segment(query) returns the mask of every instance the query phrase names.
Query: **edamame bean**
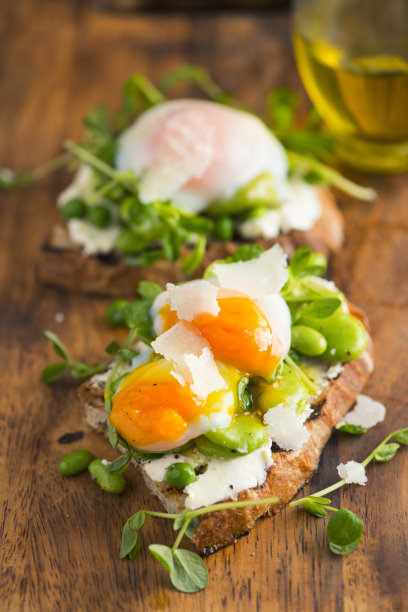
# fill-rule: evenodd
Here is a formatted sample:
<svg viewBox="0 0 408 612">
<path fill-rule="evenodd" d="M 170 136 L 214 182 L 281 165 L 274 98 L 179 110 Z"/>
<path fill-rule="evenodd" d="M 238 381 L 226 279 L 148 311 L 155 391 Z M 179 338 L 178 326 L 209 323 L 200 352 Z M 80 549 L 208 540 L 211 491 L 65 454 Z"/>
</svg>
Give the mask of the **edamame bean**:
<svg viewBox="0 0 408 612">
<path fill-rule="evenodd" d="M 172 464 L 167 468 L 166 473 L 166 479 L 169 484 L 179 489 L 183 489 L 189 484 L 195 481 L 196 477 L 195 472 L 193 468 L 189 463 L 185 462 L 177 462 Z"/>
<path fill-rule="evenodd" d="M 235 450 L 243 454 L 247 454 L 253 451 L 267 441 L 267 436 L 265 428 L 257 416 L 250 414 L 238 415 L 230 426 L 225 428 L 216 428 L 204 434 L 208 439 L 217 444 L 230 450 Z"/>
<path fill-rule="evenodd" d="M 109 305 L 106 311 L 105 316 L 107 321 L 110 325 L 115 326 L 125 325 L 124 313 L 124 309 L 127 305 L 128 302 L 124 300 L 116 300 Z"/>
<path fill-rule="evenodd" d="M 309 326 L 301 325 L 294 325 L 291 330 L 291 346 L 298 351 L 309 356 L 318 356 L 325 352 L 327 346 L 327 342 L 324 336 L 318 331 Z"/>
<path fill-rule="evenodd" d="M 90 222 L 95 226 L 99 228 L 105 228 L 110 222 L 111 218 L 111 214 L 109 210 L 106 206 L 95 204 L 97 205 L 90 206 L 88 210 L 87 217 Z"/>
<path fill-rule="evenodd" d="M 86 205 L 84 201 L 78 198 L 73 199 L 69 200 L 63 204 L 60 210 L 61 214 L 65 219 L 82 218 L 84 217 L 87 211 Z"/>
<path fill-rule="evenodd" d="M 123 473 L 119 471 L 115 472 L 109 472 L 107 471 L 102 459 L 95 459 L 88 465 L 88 470 L 92 478 L 95 479 L 101 488 L 106 491 L 113 494 L 120 494 L 126 489 L 126 479 Z"/>
<path fill-rule="evenodd" d="M 317 320 L 313 323 L 309 323 L 312 327 L 325 336 L 327 343 L 327 349 L 318 357 L 331 362 L 345 362 L 355 359 L 360 356 L 366 347 L 366 332 L 362 323 L 355 317 L 339 309 L 331 316 L 321 320 Z"/>
<path fill-rule="evenodd" d="M 70 476 L 78 474 L 86 470 L 88 466 L 93 459 L 93 454 L 87 450 L 83 450 L 79 449 L 72 452 L 63 457 L 59 465 L 59 469 L 60 473 L 66 476 Z"/>
</svg>

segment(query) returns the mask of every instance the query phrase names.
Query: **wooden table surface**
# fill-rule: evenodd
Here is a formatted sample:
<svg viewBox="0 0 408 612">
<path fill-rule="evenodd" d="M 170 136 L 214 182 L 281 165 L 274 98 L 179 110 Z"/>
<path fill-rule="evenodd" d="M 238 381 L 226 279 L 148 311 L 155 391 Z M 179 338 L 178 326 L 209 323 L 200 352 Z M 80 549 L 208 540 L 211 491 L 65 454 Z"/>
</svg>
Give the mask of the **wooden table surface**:
<svg viewBox="0 0 408 612">
<path fill-rule="evenodd" d="M 348 507 L 365 518 L 365 533 L 358 551 L 344 558 L 329 553 L 323 521 L 290 508 L 274 518 L 261 521 L 250 535 L 205 560 L 211 577 L 207 590 L 194 595 L 180 594 L 171 588 L 167 573 L 145 551 L 132 562 L 119 560 L 120 529 L 127 517 L 142 507 L 159 509 L 159 503 L 150 496 L 135 471 L 130 476 L 130 486 L 122 497 L 106 495 L 83 474 L 70 480 L 60 476 L 56 465 L 67 451 L 83 447 L 109 459 L 116 455 L 106 440 L 91 431 L 83 424 L 72 381 L 45 387 L 39 380 L 41 369 L 53 358 L 51 348 L 41 333 L 46 328 L 56 331 L 78 359 L 102 360 L 104 347 L 115 335 L 103 322 L 105 302 L 42 287 L 36 279 L 36 262 L 40 246 L 56 217 L 55 200 L 69 178 L 62 172 L 22 192 L 1 196 L 0 269 L 2 406 L 1 411 L 1 551 L 0 609 L 13 611 L 98 610 L 194 610 L 206 612 L 224 610 L 323 610 L 338 611 L 407 610 L 408 448 L 403 448 L 389 464 L 369 466 L 367 487 L 351 486 L 333 494 L 333 505 Z M 286 13 L 163 15 L 123 16 L 99 13 L 80 1 L 56 0 L 2 0 L 1 9 L 0 165 L 20 169 L 29 168 L 55 155 L 65 137 L 79 137 L 81 119 L 87 110 L 104 100 L 111 108 L 118 104 L 120 83 L 131 73 L 139 70 L 154 78 L 183 62 L 199 63 L 210 69 L 216 79 L 249 105 L 261 112 L 266 91 L 277 84 L 300 88 L 290 48 L 289 19 Z M 387 405 L 387 420 L 359 438 L 334 435 L 323 453 L 319 470 L 305 490 L 313 493 L 336 480 L 336 464 L 350 459 L 361 460 L 390 430 L 407 426 L 408 262 L 408 176 L 390 178 L 358 177 L 378 189 L 379 197 L 372 205 L 340 198 L 347 225 L 346 247 L 333 263 L 333 276 L 354 302 L 365 308 L 370 318 L 376 350 L 376 368 L 366 392 Z M 144 543 L 173 542 L 170 523 L 156 520 L 144 526 Z M 83 431 L 83 439 L 67 446 L 58 442 L 63 433 Z M 64 314 L 64 321 L 57 322 L 56 313 Z"/>
</svg>

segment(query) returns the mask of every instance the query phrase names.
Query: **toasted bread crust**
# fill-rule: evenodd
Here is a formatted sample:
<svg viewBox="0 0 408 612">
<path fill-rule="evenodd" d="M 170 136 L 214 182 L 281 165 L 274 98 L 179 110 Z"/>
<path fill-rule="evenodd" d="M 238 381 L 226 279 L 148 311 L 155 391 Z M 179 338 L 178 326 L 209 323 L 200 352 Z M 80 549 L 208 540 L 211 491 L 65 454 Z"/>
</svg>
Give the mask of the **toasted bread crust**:
<svg viewBox="0 0 408 612">
<path fill-rule="evenodd" d="M 186 279 L 179 262 L 174 263 L 167 260 L 161 260 L 150 266 L 128 266 L 119 253 L 114 252 L 106 256 L 84 256 L 78 246 L 70 242 L 65 228 L 58 226 L 53 231 L 47 243 L 43 247 L 40 255 L 39 270 L 40 280 L 46 284 L 57 286 L 66 290 L 90 294 L 126 297 L 135 295 L 138 283 L 142 280 L 148 280 L 156 282 L 162 286 L 167 282 L 177 283 Z M 339 249 L 343 240 L 343 218 L 330 191 L 319 189 L 322 206 L 322 215 L 311 230 L 303 231 L 295 230 L 271 240 L 258 240 L 266 249 L 278 242 L 290 256 L 298 246 L 305 245 L 328 256 Z M 215 259 L 221 259 L 233 253 L 242 242 L 234 241 L 219 242 L 215 241 L 209 243 L 205 256 L 194 277 L 201 277 L 204 269 Z M 189 253 L 186 248 L 183 255 Z"/>
<path fill-rule="evenodd" d="M 203 516 L 193 536 L 193 542 L 201 554 L 207 555 L 231 543 L 252 529 L 257 519 L 264 515 L 277 513 L 290 501 L 316 470 L 321 453 L 335 426 L 352 406 L 365 384 L 373 368 L 373 349 L 371 340 L 368 335 L 368 346 L 361 357 L 345 364 L 339 376 L 328 385 L 313 405 L 314 411 L 306 424 L 311 435 L 300 451 L 278 451 L 273 453 L 274 463 L 269 469 L 266 480 L 261 486 L 246 490 L 237 495 L 239 500 L 258 499 L 274 496 L 279 498 L 279 503 L 272 505 L 264 505 L 221 511 Z M 106 431 L 106 419 L 103 404 L 103 376 L 99 376 L 81 385 L 78 389 L 78 396 L 88 424 L 99 431 Z M 167 484 L 153 482 L 139 465 L 149 490 L 160 499 L 168 512 L 179 512 L 184 506 L 184 495 Z"/>
</svg>

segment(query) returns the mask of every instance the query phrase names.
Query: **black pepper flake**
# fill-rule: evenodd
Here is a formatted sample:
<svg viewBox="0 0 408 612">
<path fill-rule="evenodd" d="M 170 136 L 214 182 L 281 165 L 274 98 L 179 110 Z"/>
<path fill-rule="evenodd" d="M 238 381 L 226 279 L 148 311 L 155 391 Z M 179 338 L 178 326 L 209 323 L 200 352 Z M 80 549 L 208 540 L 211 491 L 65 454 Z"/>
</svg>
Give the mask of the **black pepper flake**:
<svg viewBox="0 0 408 612">
<path fill-rule="evenodd" d="M 61 444 L 69 444 L 79 440 L 83 438 L 85 434 L 81 431 L 76 431 L 78 432 L 67 433 L 63 435 L 58 439 L 58 443 Z"/>
<path fill-rule="evenodd" d="M 179 458 L 179 455 L 178 454 L 174 454 L 174 458 L 177 459 Z"/>
<path fill-rule="evenodd" d="M 234 488 L 232 484 L 230 484 L 229 487 L 231 489 L 233 489 Z"/>
</svg>

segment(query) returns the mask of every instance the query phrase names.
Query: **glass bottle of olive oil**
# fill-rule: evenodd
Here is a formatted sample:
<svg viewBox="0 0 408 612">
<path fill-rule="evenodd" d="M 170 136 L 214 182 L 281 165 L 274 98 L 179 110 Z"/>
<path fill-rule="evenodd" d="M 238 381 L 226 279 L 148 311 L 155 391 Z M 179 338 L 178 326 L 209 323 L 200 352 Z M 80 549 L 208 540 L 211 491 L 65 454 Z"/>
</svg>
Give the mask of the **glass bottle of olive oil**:
<svg viewBox="0 0 408 612">
<path fill-rule="evenodd" d="M 339 155 L 352 166 L 369 171 L 394 172 L 408 170 L 408 60 L 402 55 L 397 55 L 387 52 L 388 49 L 395 49 L 396 45 L 376 39 L 358 40 L 358 28 L 354 22 L 353 44 L 344 44 L 344 29 L 338 45 L 327 41 L 321 31 L 311 28 L 307 34 L 297 31 L 296 22 L 293 37 L 295 55 L 302 80 L 308 93 L 332 132 L 337 138 Z M 405 41 L 397 41 L 399 47 L 408 49 L 408 22 Z M 320 12 L 320 27 L 323 16 Z M 365 3 L 360 0 L 360 6 Z"/>
</svg>

